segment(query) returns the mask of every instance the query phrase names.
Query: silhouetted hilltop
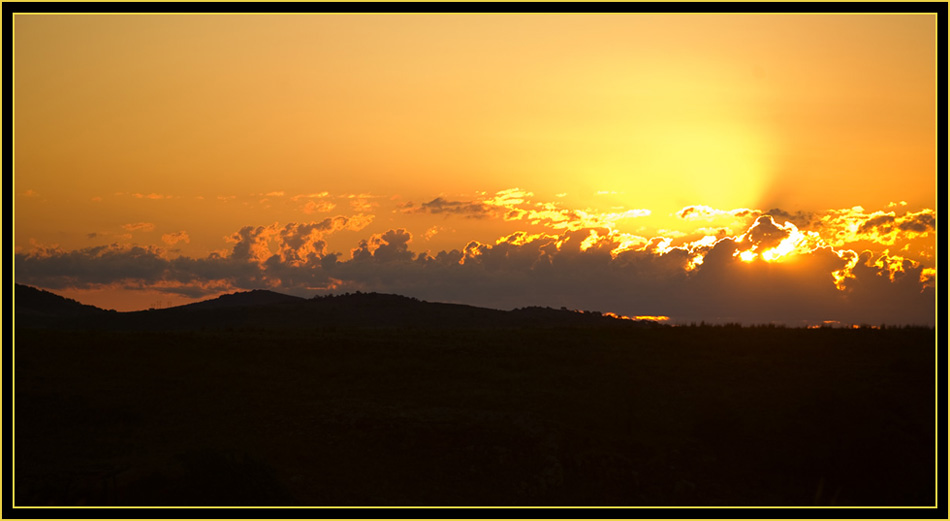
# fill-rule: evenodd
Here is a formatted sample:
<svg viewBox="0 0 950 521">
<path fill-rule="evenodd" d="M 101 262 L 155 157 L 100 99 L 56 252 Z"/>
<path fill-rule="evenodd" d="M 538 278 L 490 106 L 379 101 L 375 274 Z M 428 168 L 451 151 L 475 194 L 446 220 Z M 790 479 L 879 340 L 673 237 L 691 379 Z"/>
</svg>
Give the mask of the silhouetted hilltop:
<svg viewBox="0 0 950 521">
<path fill-rule="evenodd" d="M 23 315 L 29 327 L 167 330 L 258 328 L 304 329 L 345 327 L 350 328 L 405 328 L 428 329 L 467 328 L 573 327 L 597 326 L 632 327 L 658 326 L 655 322 L 622 320 L 592 312 L 580 313 L 564 309 L 534 307 L 505 311 L 458 304 L 428 302 L 400 295 L 359 292 L 305 299 L 265 290 L 254 290 L 226 295 L 205 301 L 171 308 L 118 313 L 110 313 L 44 292 L 49 298 L 62 300 L 77 308 L 89 308 L 89 320 L 76 320 L 76 312 L 46 313 L 46 320 L 35 320 L 36 314 Z"/>
<path fill-rule="evenodd" d="M 96 322 L 103 317 L 114 315 L 114 311 L 106 310 L 90 305 L 86 305 L 74 300 L 46 291 L 20 284 L 15 284 L 15 321 L 17 325 L 28 325 L 34 327 L 77 327 L 85 323 Z"/>
<path fill-rule="evenodd" d="M 223 295 L 216 298 L 182 306 L 178 306 L 178 308 L 186 308 L 191 310 L 200 309 L 214 309 L 240 307 L 249 307 L 288 303 L 301 302 L 305 299 L 271 291 L 258 289 L 254 290 Z"/>
</svg>

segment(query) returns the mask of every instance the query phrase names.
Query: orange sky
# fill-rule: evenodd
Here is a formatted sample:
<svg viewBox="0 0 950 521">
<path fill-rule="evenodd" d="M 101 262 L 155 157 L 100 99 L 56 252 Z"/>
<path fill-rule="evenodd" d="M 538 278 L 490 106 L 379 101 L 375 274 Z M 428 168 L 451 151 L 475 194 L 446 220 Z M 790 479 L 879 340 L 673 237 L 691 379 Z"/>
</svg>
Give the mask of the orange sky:
<svg viewBox="0 0 950 521">
<path fill-rule="evenodd" d="M 339 253 L 343 262 L 364 239 L 372 252 L 388 230 L 407 230 L 412 253 L 463 250 L 472 241 L 490 245 L 519 231 L 556 236 L 596 228 L 613 242 L 612 252 L 643 250 L 662 255 L 653 238 L 687 249 L 705 236 L 739 238 L 763 213 L 822 239 L 798 242 L 803 255 L 823 245 L 846 257 L 845 250 L 909 259 L 919 271 L 935 268 L 936 16 L 928 15 L 527 14 L 523 15 L 18 15 L 14 17 L 15 235 L 17 279 L 101 306 L 128 309 L 185 302 L 258 283 L 279 291 L 313 294 L 320 286 L 271 275 L 249 282 L 210 273 L 169 276 L 108 268 L 101 246 L 127 256 L 138 246 L 164 263 L 207 260 L 211 254 L 237 261 L 238 231 L 262 226 L 257 257 L 243 259 L 260 268 L 268 254 L 302 270 L 302 259 L 286 256 L 291 241 L 298 255 Z M 355 278 L 336 287 L 412 291 L 414 287 Z M 344 218 L 300 238 L 278 229 Z M 502 306 L 510 300 L 485 296 L 472 301 Z M 709 207 L 706 212 L 682 212 L 690 206 Z M 540 306 L 555 297 L 539 292 Z"/>
</svg>

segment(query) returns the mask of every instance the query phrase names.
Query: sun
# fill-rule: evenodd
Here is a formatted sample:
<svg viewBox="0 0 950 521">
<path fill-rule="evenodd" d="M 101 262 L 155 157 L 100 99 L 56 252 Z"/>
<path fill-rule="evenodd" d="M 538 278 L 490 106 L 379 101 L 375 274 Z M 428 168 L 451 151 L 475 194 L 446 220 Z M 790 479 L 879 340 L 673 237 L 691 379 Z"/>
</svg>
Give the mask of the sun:
<svg viewBox="0 0 950 521">
<path fill-rule="evenodd" d="M 720 208 L 733 208 L 747 206 L 752 201 L 758 201 L 767 187 L 771 173 L 772 146 L 765 136 L 742 124 L 718 122 L 699 122 L 678 126 L 667 126 L 656 130 L 653 152 L 657 155 L 651 172 L 667 182 L 674 181 L 678 187 L 677 191 L 685 199 L 681 202 L 689 204 L 701 203 Z"/>
<path fill-rule="evenodd" d="M 777 224 L 771 215 L 762 215 L 748 232 L 737 239 L 737 244 L 749 244 L 746 248 L 737 250 L 734 254 L 742 261 L 747 263 L 759 259 L 768 263 L 778 263 L 794 259 L 796 255 L 809 253 L 824 245 L 817 232 L 802 232 L 793 223 L 786 221 L 781 225 Z M 768 230 L 764 235 L 756 233 L 756 228 L 764 228 Z M 773 246 L 774 238 L 779 235 L 784 237 Z"/>
</svg>

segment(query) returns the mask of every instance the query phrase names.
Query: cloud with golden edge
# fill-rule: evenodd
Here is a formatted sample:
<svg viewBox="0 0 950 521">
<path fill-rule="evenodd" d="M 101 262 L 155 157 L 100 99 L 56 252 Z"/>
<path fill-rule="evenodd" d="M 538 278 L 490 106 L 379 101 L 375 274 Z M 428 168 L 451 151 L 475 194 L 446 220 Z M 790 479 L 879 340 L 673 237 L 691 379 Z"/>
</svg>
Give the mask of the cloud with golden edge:
<svg viewBox="0 0 950 521">
<path fill-rule="evenodd" d="M 890 246 L 899 241 L 908 240 L 926 236 L 935 229 L 936 221 L 933 209 L 924 209 L 917 212 L 905 212 L 900 216 L 894 211 L 886 212 L 882 211 L 868 212 L 860 205 L 847 209 L 832 209 L 820 218 L 820 233 L 831 246 L 840 247 L 864 241 Z"/>
<path fill-rule="evenodd" d="M 708 220 L 717 217 L 724 216 L 737 217 L 741 218 L 761 215 L 761 211 L 752 209 L 744 208 L 735 209 L 726 211 L 717 209 L 704 205 L 694 205 L 685 207 L 674 214 L 681 219 L 689 220 L 704 219 Z"/>
</svg>

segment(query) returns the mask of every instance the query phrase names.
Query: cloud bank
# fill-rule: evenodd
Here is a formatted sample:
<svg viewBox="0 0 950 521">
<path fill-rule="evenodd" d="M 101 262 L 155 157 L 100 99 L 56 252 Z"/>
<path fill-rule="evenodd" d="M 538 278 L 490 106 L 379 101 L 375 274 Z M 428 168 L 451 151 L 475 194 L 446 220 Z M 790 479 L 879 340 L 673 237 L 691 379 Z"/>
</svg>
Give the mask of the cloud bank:
<svg viewBox="0 0 950 521">
<path fill-rule="evenodd" d="M 155 289 L 196 298 L 236 290 L 267 288 L 303 296 L 359 290 L 397 293 L 429 300 L 456 302 L 504 309 L 532 305 L 598 310 L 630 316 L 663 315 L 674 321 L 811 324 L 829 321 L 862 324 L 935 324 L 934 270 L 899 255 L 837 249 L 807 227 L 823 218 L 796 216 L 802 227 L 761 212 L 742 209 L 756 220 L 738 235 L 712 234 L 674 247 L 670 237 L 647 238 L 618 232 L 609 225 L 618 219 L 636 217 L 638 211 L 606 218 L 571 220 L 572 226 L 552 227 L 551 233 L 514 232 L 489 245 L 474 240 L 457 249 L 435 253 L 413 251 L 413 234 L 399 227 L 361 239 L 347 255 L 328 250 L 326 236 L 341 230 L 363 230 L 373 216 L 338 216 L 318 221 L 243 227 L 226 237 L 232 248 L 202 257 L 172 256 L 166 248 L 114 245 L 68 250 L 40 247 L 15 254 L 17 281 L 50 289 L 119 287 Z M 932 210 L 905 215 L 873 214 L 854 209 L 831 215 L 827 223 L 854 234 L 926 233 L 934 227 Z M 467 204 L 437 199 L 423 205 L 405 208 L 447 211 L 468 216 Z M 526 201 L 519 193 L 496 194 L 495 206 L 510 212 L 512 200 Z M 695 209 L 680 214 L 685 220 L 712 214 L 706 208 Z M 184 231 L 164 238 L 168 244 L 188 239 Z"/>
</svg>

